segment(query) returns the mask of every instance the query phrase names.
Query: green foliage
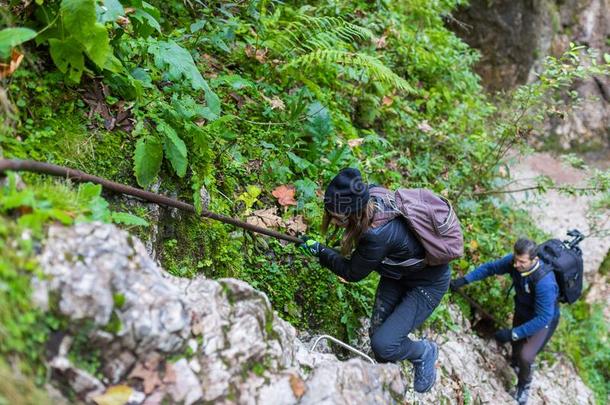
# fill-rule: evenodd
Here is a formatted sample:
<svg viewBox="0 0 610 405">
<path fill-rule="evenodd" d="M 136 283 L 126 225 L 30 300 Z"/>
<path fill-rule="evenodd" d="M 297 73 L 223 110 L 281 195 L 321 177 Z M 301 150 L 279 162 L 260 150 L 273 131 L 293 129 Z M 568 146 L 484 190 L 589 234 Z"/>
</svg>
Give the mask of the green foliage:
<svg viewBox="0 0 610 405">
<path fill-rule="evenodd" d="M 44 34 L 43 38 L 48 40 L 51 56 L 58 69 L 63 73 L 73 82 L 78 83 L 85 68 L 84 59 L 85 54 L 98 68 L 103 69 L 112 54 L 108 33 L 104 25 L 97 22 L 96 17 L 95 0 L 62 0 L 57 15 L 57 25 L 51 30 Z M 57 36 L 52 34 L 57 31 Z"/>
<path fill-rule="evenodd" d="M 591 306 L 583 299 L 569 306 L 562 307 L 560 323 L 550 343 L 551 350 L 565 353 L 575 365 L 583 379 L 593 390 L 598 404 L 605 404 L 610 392 L 610 348 L 608 344 L 609 330 L 608 324 L 604 317 L 602 304 Z M 543 357 L 548 361 L 552 362 L 555 360 L 552 354 L 548 353 Z"/>
<path fill-rule="evenodd" d="M 70 224 L 76 221 L 90 221 L 95 220 L 119 222 L 132 225 L 146 225 L 146 221 L 127 213 L 110 212 L 106 201 L 101 196 L 101 186 L 88 183 L 80 185 L 76 191 L 68 186 L 52 182 L 37 183 L 36 187 L 19 185 L 16 176 L 10 173 L 0 190 L 0 273 L 0 300 L 3 304 L 0 308 L 0 354 L 20 360 L 26 372 L 44 373 L 42 366 L 44 347 L 49 332 L 58 328 L 61 322 L 52 312 L 44 313 L 33 305 L 30 298 L 32 276 L 42 277 L 38 272 L 35 257 L 36 252 L 39 248 L 44 226 L 56 222 Z"/>
<path fill-rule="evenodd" d="M 161 166 L 163 155 L 163 151 L 161 143 L 155 138 L 139 138 L 135 151 L 135 174 L 139 184 L 142 186 L 147 186 L 153 182 L 159 171 Z"/>
<path fill-rule="evenodd" d="M 479 56 L 445 27 L 443 20 L 461 1 L 339 2 L 322 0 L 300 7 L 291 2 L 218 2 L 194 8 L 182 1 L 107 0 L 78 2 L 47 1 L 32 5 L 34 15 L 20 15 L 16 24 L 38 29 L 36 66 L 50 67 L 49 56 L 60 72 L 26 65 L 15 73 L 6 89 L 18 110 L 14 125 L 0 134 L 0 146 L 3 156 L 51 161 L 139 187 L 158 186 L 159 191 L 202 206 L 200 190 L 204 186 L 211 198 L 209 210 L 243 218 L 253 210 L 275 207 L 285 221 L 303 214 L 309 233 L 317 237 L 322 215 L 321 192 L 330 179 L 344 166 L 359 167 L 369 181 L 391 187 L 428 187 L 451 198 L 464 225 L 467 248 L 465 259 L 453 263 L 456 275 L 508 252 L 518 234 L 543 239 L 527 217 L 496 196 L 509 182 L 503 173 L 507 149 L 518 150 L 544 117 L 561 112 L 564 91 L 572 80 L 594 73 L 604 74 L 605 66 L 582 63 L 583 49 L 572 48 L 564 58 L 549 60 L 540 80 L 502 97 L 502 104 L 491 104 L 472 69 Z M 274 309 L 299 328 L 330 333 L 346 340 L 353 339 L 361 318 L 370 314 L 377 279 L 373 276 L 357 284 L 345 284 L 297 251 L 274 240 L 251 236 L 226 225 L 186 214 L 170 215 L 162 209 L 155 248 L 163 265 L 172 275 L 242 278 L 269 295 Z M 33 183 L 35 222 L 100 218 L 106 221 L 144 225 L 145 207 L 134 217 L 112 211 L 94 186 L 82 186 L 77 193 L 66 187 L 66 196 L 80 195 L 66 218 L 59 202 L 39 203 L 46 183 Z M 504 279 L 494 279 L 467 288 L 493 314 L 504 320 L 513 309 Z M 128 112 L 134 128 L 107 130 L 96 106 L 107 107 L 115 118 L 118 105 Z M 295 185 L 297 206 L 280 207 L 271 193 L 276 186 Z M 92 74 L 103 81 L 104 100 L 91 107 L 82 95 L 88 93 Z M 437 329 L 452 328 L 446 298 L 427 324 Z M 607 173 L 593 175 L 591 187 L 608 186 Z M 65 77 L 82 82 L 81 88 L 62 84 Z M 15 226 L 29 227 L 23 213 L 17 215 Z M 84 27 L 73 26 L 81 13 L 90 22 Z M 556 186 L 541 178 L 539 191 Z M 32 199 L 23 189 L 23 196 L 12 197 L 25 202 Z M 95 355 L 83 361 L 96 368 Z M 327 242 L 332 246 L 339 235 L 332 235 Z M 102 48 L 91 48 L 99 40 Z"/>
<path fill-rule="evenodd" d="M 413 89 L 406 80 L 398 76 L 382 63 L 379 59 L 366 55 L 331 49 L 318 49 L 291 61 L 283 68 L 288 69 L 305 69 L 306 71 L 310 69 L 315 69 L 318 65 L 323 66 L 338 64 L 363 68 L 373 80 L 377 80 L 385 85 L 409 92 L 413 92 Z"/>
<path fill-rule="evenodd" d="M 32 30 L 27 28 L 18 27 L 16 28 L 6 28 L 0 31 L 0 59 L 5 59 L 9 57 L 11 49 L 23 43 L 32 39 L 36 36 L 36 32 Z"/>
</svg>

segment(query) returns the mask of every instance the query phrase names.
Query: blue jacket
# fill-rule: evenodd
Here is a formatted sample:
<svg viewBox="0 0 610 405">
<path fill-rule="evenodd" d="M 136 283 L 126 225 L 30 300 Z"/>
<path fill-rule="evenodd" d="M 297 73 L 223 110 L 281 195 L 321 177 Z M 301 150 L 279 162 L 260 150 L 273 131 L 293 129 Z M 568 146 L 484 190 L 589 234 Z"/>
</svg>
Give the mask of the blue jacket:
<svg viewBox="0 0 610 405">
<path fill-rule="evenodd" d="M 469 283 L 483 279 L 492 275 L 510 274 L 515 288 L 515 315 L 529 320 L 512 330 L 519 340 L 533 335 L 543 328 L 549 325 L 559 314 L 559 305 L 558 301 L 559 289 L 553 271 L 549 271 L 534 287 L 530 276 L 523 277 L 513 266 L 513 255 L 509 254 L 501 259 L 483 264 L 465 276 L 465 280 Z M 540 266 L 535 272 L 543 271 L 547 264 L 540 260 Z"/>
</svg>

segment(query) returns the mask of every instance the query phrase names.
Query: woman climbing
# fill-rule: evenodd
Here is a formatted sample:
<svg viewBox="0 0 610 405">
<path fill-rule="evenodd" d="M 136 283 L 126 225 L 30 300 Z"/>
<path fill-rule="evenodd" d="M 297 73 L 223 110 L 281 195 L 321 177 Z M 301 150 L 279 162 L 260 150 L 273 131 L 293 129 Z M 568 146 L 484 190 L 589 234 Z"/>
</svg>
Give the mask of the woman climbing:
<svg viewBox="0 0 610 405">
<path fill-rule="evenodd" d="M 321 232 L 326 233 L 330 225 L 345 229 L 340 253 L 308 237 L 300 247 L 308 253 L 319 257 L 320 263 L 348 282 L 358 282 L 375 270 L 381 275 L 376 294 L 369 333 L 372 351 L 379 362 L 395 362 L 409 360 L 414 367 L 414 390 L 421 393 L 429 391 L 434 385 L 436 378 L 435 363 L 438 357 L 438 347 L 432 340 L 411 340 L 408 335 L 431 315 L 448 289 L 450 280 L 450 271 L 447 264 L 428 266 L 424 264 L 425 250 L 413 231 L 402 217 L 396 215 L 396 208 L 383 197 L 385 189 L 363 183 L 361 175 L 357 169 L 348 168 L 341 171 L 329 184 L 324 197 L 325 212 Z"/>
</svg>

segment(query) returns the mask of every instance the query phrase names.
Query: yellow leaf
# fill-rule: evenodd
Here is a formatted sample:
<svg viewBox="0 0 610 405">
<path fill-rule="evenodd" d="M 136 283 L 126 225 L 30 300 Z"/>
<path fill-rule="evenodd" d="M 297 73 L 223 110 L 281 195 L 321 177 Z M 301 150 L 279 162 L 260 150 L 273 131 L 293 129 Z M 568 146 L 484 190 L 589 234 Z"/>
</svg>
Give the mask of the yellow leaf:
<svg viewBox="0 0 610 405">
<path fill-rule="evenodd" d="M 475 250 L 479 247 L 477 246 L 479 246 L 477 241 L 475 240 L 471 240 L 469 245 L 470 249 L 474 251 Z"/>
<path fill-rule="evenodd" d="M 116 385 L 108 388 L 105 393 L 99 396 L 93 398 L 94 402 L 98 405 L 125 405 L 129 400 L 134 390 L 130 387 L 125 385 Z"/>
</svg>

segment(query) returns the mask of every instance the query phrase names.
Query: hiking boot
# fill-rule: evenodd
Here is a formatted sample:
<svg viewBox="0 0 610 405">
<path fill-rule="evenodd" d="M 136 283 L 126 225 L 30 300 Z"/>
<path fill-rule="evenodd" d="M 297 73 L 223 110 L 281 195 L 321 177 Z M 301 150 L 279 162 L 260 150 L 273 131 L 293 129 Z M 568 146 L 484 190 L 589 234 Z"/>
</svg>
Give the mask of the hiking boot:
<svg viewBox="0 0 610 405">
<path fill-rule="evenodd" d="M 424 348 L 424 352 L 420 358 L 412 361 L 414 369 L 414 388 L 416 392 L 421 393 L 428 392 L 434 386 L 436 379 L 436 371 L 435 364 L 438 357 L 438 346 L 434 342 L 427 340 L 423 340 Z"/>
<path fill-rule="evenodd" d="M 531 387 L 531 383 L 527 383 L 521 386 L 517 386 L 517 390 L 514 396 L 514 398 L 517 402 L 520 405 L 526 405 L 528 401 L 530 388 Z"/>
</svg>

